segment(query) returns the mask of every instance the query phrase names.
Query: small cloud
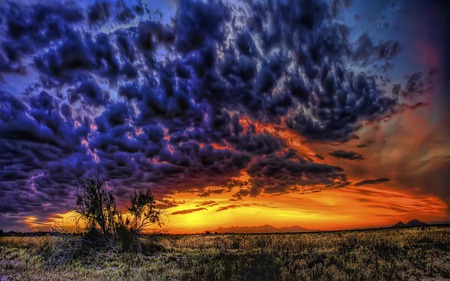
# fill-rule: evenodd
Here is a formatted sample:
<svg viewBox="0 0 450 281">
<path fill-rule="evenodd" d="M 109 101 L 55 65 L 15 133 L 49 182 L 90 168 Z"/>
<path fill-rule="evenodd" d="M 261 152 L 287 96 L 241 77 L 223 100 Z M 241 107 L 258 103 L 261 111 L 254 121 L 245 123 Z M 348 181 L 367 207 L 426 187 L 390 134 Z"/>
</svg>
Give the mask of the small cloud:
<svg viewBox="0 0 450 281">
<path fill-rule="evenodd" d="M 199 206 L 214 206 L 218 204 L 219 203 L 215 203 L 217 202 L 212 200 L 210 201 L 205 201 L 200 204 L 196 205 Z"/>
<path fill-rule="evenodd" d="M 238 208 L 243 206 L 245 205 L 236 204 L 233 204 L 229 205 L 220 207 L 215 211 L 217 212 L 224 211 L 230 209 Z"/>
<path fill-rule="evenodd" d="M 200 211 L 207 210 L 206 208 L 196 208 L 194 209 L 187 209 L 173 212 L 173 213 L 170 214 L 173 215 L 187 214 Z"/>
<path fill-rule="evenodd" d="M 358 160 L 363 160 L 364 158 L 362 155 L 353 151 L 335 150 L 337 151 L 330 152 L 329 155 L 333 156 L 339 159 L 353 160 L 357 161 Z"/>
<path fill-rule="evenodd" d="M 177 206 L 185 202 L 181 201 L 177 201 L 173 199 L 172 200 L 166 199 L 160 199 L 157 204 L 157 208 L 164 209 L 172 208 Z"/>
<path fill-rule="evenodd" d="M 370 179 L 361 181 L 354 184 L 354 186 L 373 185 L 378 184 L 379 184 L 383 183 L 390 180 L 391 179 L 384 178 L 380 178 L 378 179 Z"/>
</svg>

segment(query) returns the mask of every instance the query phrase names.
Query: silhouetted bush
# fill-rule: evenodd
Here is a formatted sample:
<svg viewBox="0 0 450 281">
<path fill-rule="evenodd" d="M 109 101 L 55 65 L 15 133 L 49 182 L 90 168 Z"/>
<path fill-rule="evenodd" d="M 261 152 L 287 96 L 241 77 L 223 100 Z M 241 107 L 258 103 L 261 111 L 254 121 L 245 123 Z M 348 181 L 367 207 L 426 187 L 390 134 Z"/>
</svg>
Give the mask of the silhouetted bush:
<svg viewBox="0 0 450 281">
<path fill-rule="evenodd" d="M 76 189 L 76 200 L 74 208 L 74 211 L 77 212 L 86 224 L 88 231 L 94 230 L 98 230 L 100 235 L 104 237 L 112 236 L 115 232 L 116 222 L 118 213 L 115 202 L 115 198 L 112 192 L 107 190 L 103 180 L 100 178 L 100 174 L 98 171 L 96 178 L 90 177 L 78 179 L 78 185 Z"/>
<path fill-rule="evenodd" d="M 130 197 L 130 204 L 125 213 L 119 211 L 116 205 L 116 200 L 112 191 L 108 189 L 99 171 L 95 177 L 78 178 L 78 184 L 75 190 L 75 203 L 72 209 L 79 215 L 78 219 L 83 221 L 86 226 L 81 239 L 82 243 L 80 249 L 85 249 L 114 248 L 124 252 L 131 252 L 140 253 L 142 249 L 140 242 L 140 236 L 147 227 L 153 224 L 162 225 L 160 218 L 161 214 L 157 209 L 154 197 L 150 190 L 141 191 L 135 191 Z"/>
<path fill-rule="evenodd" d="M 160 211 L 156 209 L 156 203 L 153 194 L 148 190 L 144 191 L 138 191 L 133 193 L 130 197 L 131 206 L 127 208 L 128 213 L 124 215 L 118 212 L 117 214 L 118 218 L 116 228 L 116 235 L 121 245 L 121 250 L 129 252 L 141 252 L 141 246 L 139 242 L 139 237 L 144 229 L 146 227 L 156 223 L 161 227 L 160 215 L 161 215 Z"/>
</svg>

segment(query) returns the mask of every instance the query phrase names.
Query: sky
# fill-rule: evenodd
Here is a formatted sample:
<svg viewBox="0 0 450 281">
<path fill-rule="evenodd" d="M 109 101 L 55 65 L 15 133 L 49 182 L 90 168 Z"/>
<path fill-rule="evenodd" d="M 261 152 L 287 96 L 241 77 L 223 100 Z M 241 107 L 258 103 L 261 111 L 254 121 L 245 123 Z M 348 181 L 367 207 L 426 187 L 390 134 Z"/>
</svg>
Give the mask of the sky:
<svg viewBox="0 0 450 281">
<path fill-rule="evenodd" d="M 271 225 L 275 227 L 300 226 L 305 228 L 327 230 L 385 226 L 414 219 L 430 222 L 450 220 L 450 115 L 449 4 L 444 1 L 271 0 L 225 1 L 155 1 L 5 1 L 0 4 L 0 229 L 25 231 L 48 230 L 56 226 L 69 228 L 74 226 L 73 204 L 76 178 L 93 175 L 99 168 L 123 210 L 133 191 L 151 188 L 164 215 L 164 231 L 171 233 L 195 233 L 222 227 Z"/>
</svg>

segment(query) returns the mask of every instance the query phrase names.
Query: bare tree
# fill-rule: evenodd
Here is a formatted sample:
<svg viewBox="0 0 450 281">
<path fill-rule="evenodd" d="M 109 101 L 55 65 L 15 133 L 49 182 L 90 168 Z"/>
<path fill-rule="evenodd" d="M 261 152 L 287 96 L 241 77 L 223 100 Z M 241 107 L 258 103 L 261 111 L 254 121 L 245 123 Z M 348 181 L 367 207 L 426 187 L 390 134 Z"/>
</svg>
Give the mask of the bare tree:
<svg viewBox="0 0 450 281">
<path fill-rule="evenodd" d="M 161 213 L 156 207 L 156 203 L 153 195 L 150 190 L 143 191 L 139 190 L 134 192 L 130 197 L 131 206 L 127 208 L 128 212 L 127 214 L 118 213 L 118 217 L 117 234 L 123 250 L 128 251 L 140 252 L 141 250 L 139 238 L 145 228 L 156 223 L 160 227 L 162 223 L 160 219 Z"/>
<path fill-rule="evenodd" d="M 140 252 L 141 249 L 139 241 L 139 237 L 147 227 L 153 224 L 158 224 L 159 228 L 162 224 L 160 219 L 161 213 L 156 207 L 156 202 L 153 195 L 150 190 L 140 191 L 135 191 L 130 197 L 131 204 L 127 209 L 128 213 L 121 213 L 116 206 L 116 202 L 114 194 L 106 187 L 105 182 L 98 169 L 96 176 L 94 177 L 79 178 L 75 196 L 76 198 L 74 209 L 86 223 L 86 239 L 92 242 L 100 242 L 100 244 L 106 244 L 103 242 L 120 242 L 122 250 Z"/>
<path fill-rule="evenodd" d="M 132 219 L 130 222 L 130 228 L 134 230 L 138 233 L 142 233 L 144 228 L 156 223 L 161 225 L 160 216 L 161 215 L 160 211 L 156 209 L 156 203 L 153 195 L 149 189 L 145 191 L 135 191 L 130 197 L 131 205 L 128 209 L 130 215 Z"/>
<path fill-rule="evenodd" d="M 115 202 L 115 198 L 112 192 L 107 190 L 105 183 L 98 168 L 97 175 L 94 177 L 78 178 L 78 185 L 76 191 L 76 200 L 74 209 L 85 221 L 87 225 L 87 229 L 90 230 L 96 229 L 100 231 L 102 235 L 107 236 L 114 234 L 115 230 L 115 220 L 118 212 L 117 211 Z"/>
</svg>

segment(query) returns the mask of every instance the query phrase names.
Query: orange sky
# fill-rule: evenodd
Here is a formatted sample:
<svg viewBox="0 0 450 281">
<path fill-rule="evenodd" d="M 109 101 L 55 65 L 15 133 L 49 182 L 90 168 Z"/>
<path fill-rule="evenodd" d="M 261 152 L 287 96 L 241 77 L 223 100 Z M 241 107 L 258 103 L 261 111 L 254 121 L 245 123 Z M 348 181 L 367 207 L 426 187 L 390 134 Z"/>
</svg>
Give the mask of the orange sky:
<svg viewBox="0 0 450 281">
<path fill-rule="evenodd" d="M 368 124 L 359 132 L 360 139 L 350 141 L 346 143 L 303 143 L 301 136 L 283 126 L 255 123 L 257 130 L 277 135 L 286 141 L 288 145 L 302 155 L 313 158 L 316 162 L 339 166 L 343 168 L 352 184 L 337 189 L 325 189 L 314 193 L 309 188 L 304 194 L 300 191 L 283 194 L 263 194 L 257 197 L 248 197 L 238 201 L 233 195 L 238 191 L 237 187 L 228 192 L 201 197 L 193 193 L 176 193 L 171 197 L 179 205 L 165 210 L 163 231 L 170 233 L 196 233 L 221 227 L 240 226 L 259 226 L 267 224 L 277 227 L 281 227 L 297 225 L 305 228 L 327 230 L 375 227 L 392 225 L 398 221 L 417 219 L 428 222 L 448 219 L 447 206 L 439 197 L 427 193 L 423 186 L 405 185 L 396 179 L 402 179 L 404 168 L 415 169 L 418 175 L 434 168 L 425 163 L 435 164 L 435 162 L 423 162 L 424 159 L 435 158 L 445 154 L 445 146 L 427 147 L 427 142 L 433 137 L 433 143 L 439 143 L 439 136 L 430 136 L 432 129 L 425 118 L 428 107 L 405 111 L 402 115 L 380 123 Z M 26 217 L 24 221 L 32 230 L 44 230 L 55 224 L 70 229 L 74 226 L 74 216 L 70 213 L 55 215 L 49 222 L 39 222 L 34 216 Z M 337 149 L 356 150 L 366 158 L 361 161 L 338 160 L 327 153 Z M 375 185 L 354 186 L 353 183 L 368 179 L 389 178 L 387 182 Z M 357 149 L 356 144 L 369 143 L 367 147 Z M 326 158 L 322 160 L 315 157 L 316 152 L 321 154 Z M 242 173 L 240 178 L 246 180 L 247 175 Z"/>
<path fill-rule="evenodd" d="M 48 7 L 48 16 L 40 17 L 41 1 L 0 1 L 0 16 L 5 23 L 0 32 L 0 225 L 6 231 L 49 230 L 53 227 L 75 229 L 74 213 L 65 213 L 73 203 L 77 178 L 103 174 L 121 209 L 134 191 L 150 188 L 164 208 L 165 231 L 172 233 L 197 233 L 222 227 L 271 225 L 275 227 L 297 226 L 325 230 L 388 226 L 400 221 L 419 219 L 426 222 L 450 220 L 450 126 L 448 16 L 440 1 L 297 1 L 286 18 L 286 4 L 281 1 L 156 1 L 124 1 L 123 8 L 132 15 L 124 16 L 118 6 L 113 9 L 113 0 L 102 3 L 111 13 L 94 20 L 91 12 L 101 7 L 82 0 L 65 7 Z"/>
<path fill-rule="evenodd" d="M 326 230 L 360 228 L 387 226 L 399 221 L 406 221 L 416 218 L 426 222 L 442 219 L 445 215 L 447 205 L 437 197 L 432 196 L 413 194 L 393 188 L 387 184 L 374 187 L 357 187 L 351 186 L 335 189 L 305 194 L 294 193 L 278 195 L 265 195 L 240 201 L 231 201 L 233 192 L 225 193 L 204 198 L 200 198 L 191 193 L 177 194 L 174 198 L 183 203 L 176 207 L 165 210 L 163 219 L 165 223 L 163 230 L 169 233 L 196 233 L 214 229 L 218 227 L 241 226 L 258 226 L 267 224 L 277 227 L 298 225 L 304 228 Z M 24 221 L 32 230 L 47 230 L 51 226 L 60 226 L 70 230 L 74 225 L 74 215 L 70 213 L 55 215 L 50 222 L 40 222 L 34 217 L 26 217 Z"/>
<path fill-rule="evenodd" d="M 446 154 L 444 142 L 440 145 L 427 146 L 426 142 L 433 138 L 432 144 L 439 143 L 439 136 L 430 136 L 433 129 L 424 117 L 430 109 L 425 107 L 406 111 L 401 115 L 379 123 L 365 126 L 359 133 L 360 139 L 343 144 L 337 143 L 304 143 L 296 133 L 281 126 L 272 126 L 259 124 L 258 129 L 274 133 L 285 139 L 289 145 L 301 154 L 312 157 L 318 152 L 324 156 L 325 160 L 314 158 L 314 161 L 342 167 L 346 173 L 350 182 L 355 183 L 366 179 L 389 178 L 390 181 L 377 185 L 357 186 L 350 185 L 345 187 L 306 194 L 294 193 L 275 195 L 267 194 L 255 198 L 249 197 L 242 201 L 231 201 L 234 191 L 201 199 L 192 194 L 175 194 L 174 199 L 185 203 L 167 210 L 168 214 L 183 210 L 193 210 L 205 208 L 191 213 L 171 215 L 167 218 L 167 231 L 177 233 L 198 232 L 223 226 L 256 226 L 268 224 L 278 227 L 297 225 L 307 228 L 327 230 L 386 226 L 401 221 L 416 219 L 429 222 L 448 219 L 447 206 L 439 197 L 426 192 L 426 186 L 406 185 L 396 179 L 409 176 L 414 178 L 414 174 L 403 175 L 404 169 L 414 169 L 419 176 L 434 168 L 434 162 L 423 163 L 424 159 L 436 158 Z M 348 161 L 334 158 L 326 153 L 336 149 L 355 150 L 356 144 L 371 142 L 367 147 L 357 150 L 366 158 L 362 161 Z M 216 211 L 225 206 L 235 207 L 222 211 Z M 209 201 L 215 201 L 209 205 L 201 205 Z"/>
</svg>

